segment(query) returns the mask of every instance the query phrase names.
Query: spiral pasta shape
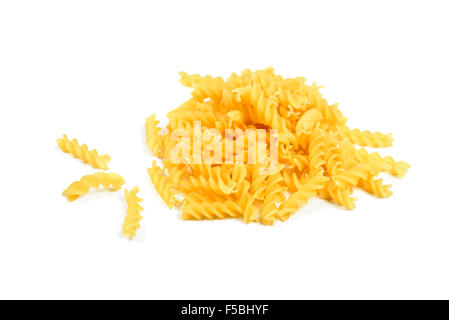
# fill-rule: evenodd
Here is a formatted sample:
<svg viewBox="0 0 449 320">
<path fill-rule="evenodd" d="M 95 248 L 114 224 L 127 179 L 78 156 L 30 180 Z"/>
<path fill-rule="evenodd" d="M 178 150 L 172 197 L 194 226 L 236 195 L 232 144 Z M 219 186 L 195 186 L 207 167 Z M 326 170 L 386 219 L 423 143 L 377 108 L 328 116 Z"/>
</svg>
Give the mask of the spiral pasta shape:
<svg viewBox="0 0 449 320">
<path fill-rule="evenodd" d="M 268 225 L 272 224 L 278 216 L 279 212 L 278 208 L 276 204 L 279 202 L 284 200 L 284 193 L 288 190 L 282 186 L 282 176 L 280 172 L 275 174 L 268 177 L 267 186 L 265 190 L 265 194 L 263 202 L 263 206 L 260 215 L 260 219 L 263 224 Z"/>
<path fill-rule="evenodd" d="M 355 202 L 357 199 L 351 196 L 353 192 L 353 188 L 351 186 L 347 187 L 340 187 L 337 185 L 331 184 L 326 188 L 321 190 L 320 195 L 324 198 L 332 201 L 344 207 L 349 210 L 355 209 Z"/>
<path fill-rule="evenodd" d="M 391 133 L 385 134 L 378 132 L 373 133 L 369 131 L 361 131 L 358 129 L 350 129 L 346 126 L 337 126 L 338 131 L 342 138 L 348 138 L 350 142 L 358 145 L 363 146 L 378 148 L 383 148 L 392 146 L 393 139 Z"/>
<path fill-rule="evenodd" d="M 123 235 L 131 238 L 136 236 L 136 232 L 140 227 L 139 221 L 143 218 L 140 213 L 143 209 L 139 203 L 144 200 L 136 196 L 139 191 L 139 187 L 135 187 L 130 191 L 125 188 L 125 199 L 127 203 L 128 207 L 125 219 L 122 228 L 122 233 Z"/>
<path fill-rule="evenodd" d="M 67 201 L 73 201 L 77 199 L 81 196 L 87 194 L 92 187 L 97 189 L 101 186 L 111 191 L 117 191 L 123 186 L 125 182 L 123 178 L 120 175 L 113 173 L 97 172 L 91 175 L 87 175 L 83 176 L 80 180 L 72 183 L 68 188 L 63 191 L 63 195 L 69 200 Z"/>
<path fill-rule="evenodd" d="M 296 191 L 284 202 L 279 206 L 279 210 L 278 214 L 281 221 L 285 221 L 303 205 L 307 203 L 309 198 L 316 196 L 318 191 L 324 188 L 329 178 L 322 176 L 315 176 L 310 178 L 304 179 L 298 186 Z"/>
<path fill-rule="evenodd" d="M 325 163 L 325 152 L 326 144 L 324 135 L 321 130 L 315 130 L 312 136 L 311 141 L 309 147 L 309 170 L 311 175 L 314 175 L 318 173 L 323 171 L 323 167 Z"/>
<path fill-rule="evenodd" d="M 338 186 L 344 186 L 348 184 L 354 186 L 358 184 L 360 180 L 364 181 L 368 180 L 370 174 L 376 175 L 382 171 L 387 171 L 392 167 L 381 160 L 379 161 L 374 161 L 362 164 L 358 166 L 352 168 L 337 175 L 333 176 L 333 179 Z"/>
<path fill-rule="evenodd" d="M 162 169 L 158 166 L 154 160 L 152 167 L 148 169 L 148 173 L 153 184 L 155 188 L 161 196 L 162 200 L 166 203 L 169 208 L 173 208 L 174 206 L 178 204 L 175 197 L 176 193 L 174 186 L 171 182 L 169 178 L 164 174 Z"/>
<path fill-rule="evenodd" d="M 411 165 L 403 161 L 395 161 L 392 156 L 381 157 L 377 152 L 369 153 L 365 148 L 361 148 L 354 151 L 354 156 L 357 160 L 361 162 L 365 162 L 383 160 L 387 164 L 392 167 L 387 171 L 392 175 L 400 177 L 404 177 Z"/>
<path fill-rule="evenodd" d="M 183 205 L 182 210 L 181 219 L 186 220 L 204 220 L 232 218 L 236 218 L 242 216 L 242 211 L 240 207 L 235 201 L 228 200 L 224 202 L 195 202 Z"/>
<path fill-rule="evenodd" d="M 79 145 L 77 139 L 69 140 L 65 133 L 62 138 L 57 139 L 57 143 L 59 147 L 63 152 L 72 154 L 74 157 L 79 159 L 95 168 L 99 169 L 108 170 L 107 165 L 111 159 L 111 157 L 107 155 L 99 155 L 97 150 L 89 150 L 86 144 Z"/>
<path fill-rule="evenodd" d="M 146 131 L 146 143 L 148 148 L 159 158 L 161 158 L 163 153 L 163 143 L 161 135 L 159 133 L 162 129 L 157 126 L 160 122 L 154 117 L 157 117 L 153 114 L 146 119 L 145 127 Z"/>
<path fill-rule="evenodd" d="M 224 80 L 220 77 L 214 78 L 210 76 L 202 77 L 198 74 L 190 75 L 184 72 L 179 72 L 181 77 L 180 82 L 185 86 L 193 88 L 192 95 L 193 97 L 201 101 L 207 98 L 210 98 L 218 101 L 221 99 L 222 93 L 224 89 Z"/>
<path fill-rule="evenodd" d="M 392 193 L 390 189 L 392 185 L 383 185 L 383 180 L 381 179 L 376 179 L 375 180 L 374 175 L 370 175 L 367 180 L 359 180 L 359 186 L 369 193 L 371 193 L 380 198 L 385 198 L 389 197 L 393 194 Z"/>
</svg>

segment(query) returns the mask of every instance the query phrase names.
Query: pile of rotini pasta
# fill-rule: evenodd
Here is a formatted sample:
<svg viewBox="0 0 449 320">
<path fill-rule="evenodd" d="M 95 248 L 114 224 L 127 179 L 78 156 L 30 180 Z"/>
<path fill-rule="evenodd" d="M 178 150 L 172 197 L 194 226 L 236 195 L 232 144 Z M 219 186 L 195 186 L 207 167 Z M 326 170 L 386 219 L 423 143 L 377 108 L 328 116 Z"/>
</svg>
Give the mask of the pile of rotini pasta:
<svg viewBox="0 0 449 320">
<path fill-rule="evenodd" d="M 165 203 L 171 208 L 180 208 L 182 220 L 195 220 L 236 218 L 246 222 L 259 222 L 265 225 L 271 225 L 277 221 L 285 221 L 313 197 L 320 197 L 349 209 L 355 208 L 354 188 L 360 188 L 380 198 L 391 197 L 390 185 L 384 185 L 379 175 L 382 171 L 398 177 L 404 177 L 410 164 L 367 151 L 364 147 L 382 148 L 392 146 L 392 135 L 347 128 L 346 119 L 335 104 L 331 105 L 322 97 L 316 84 L 306 85 L 304 78 L 284 78 L 275 74 L 272 68 L 252 72 L 246 69 L 239 75 L 234 73 L 226 80 L 220 77 L 181 74 L 181 84 L 192 88 L 191 97 L 184 104 L 168 113 L 168 126 L 161 128 L 154 115 L 147 118 L 145 125 L 147 146 L 155 156 L 161 159 L 162 167 L 155 160 L 148 170 L 151 181 Z M 70 140 L 65 135 L 56 141 L 61 150 L 101 170 L 72 183 L 62 194 L 71 202 L 95 188 L 103 187 L 111 191 L 118 191 L 126 183 L 120 175 L 106 172 L 110 157 L 89 149 L 85 144 L 80 145 L 76 139 Z M 140 227 L 142 198 L 136 197 L 139 189 L 135 187 L 130 191 L 126 189 L 124 195 L 128 208 L 122 229 L 123 235 L 133 238 Z M 257 142 L 257 149 L 247 132 L 258 132 L 266 132 Z M 250 161 L 252 156 L 256 149 L 256 161 Z M 182 158 L 175 157 L 182 148 Z"/>
<path fill-rule="evenodd" d="M 246 223 L 259 222 L 265 225 L 271 225 L 277 221 L 285 221 L 311 198 L 316 196 L 333 202 L 348 209 L 355 208 L 354 188 L 360 188 L 380 198 L 391 197 L 390 185 L 384 185 L 378 175 L 383 171 L 402 178 L 410 167 L 407 163 L 366 151 L 365 147 L 381 148 L 392 146 L 392 135 L 347 128 L 347 121 L 336 104 L 329 105 L 320 93 L 317 84 L 307 85 L 305 78 L 284 78 L 274 73 L 272 68 L 256 71 L 244 70 L 240 75 L 233 73 L 225 80 L 220 77 L 180 74 L 182 85 L 192 88 L 191 97 L 182 105 L 167 114 L 169 122 L 165 129 L 161 128 L 154 115 L 146 119 L 147 145 L 154 155 L 161 159 L 162 168 L 155 163 L 148 171 L 155 188 L 168 207 L 180 207 L 182 220 L 238 218 Z M 173 133 L 181 130 L 188 133 L 191 140 L 212 128 L 221 133 L 219 141 L 224 151 L 227 139 L 235 139 L 226 135 L 227 128 L 242 134 L 249 129 L 277 130 L 278 134 L 277 145 L 278 162 L 275 170 L 267 170 L 271 163 L 255 163 L 222 161 L 196 163 L 191 159 L 195 156 L 192 151 L 181 163 L 170 161 L 174 150 L 180 143 L 173 140 Z M 201 122 L 201 130 L 196 132 L 193 125 L 194 121 Z M 271 147 L 268 138 L 265 145 L 267 154 Z M 250 146 L 246 140 L 243 152 L 248 152 Z M 201 144 L 202 152 L 207 144 Z M 235 146 L 233 156 L 238 155 Z"/>
</svg>

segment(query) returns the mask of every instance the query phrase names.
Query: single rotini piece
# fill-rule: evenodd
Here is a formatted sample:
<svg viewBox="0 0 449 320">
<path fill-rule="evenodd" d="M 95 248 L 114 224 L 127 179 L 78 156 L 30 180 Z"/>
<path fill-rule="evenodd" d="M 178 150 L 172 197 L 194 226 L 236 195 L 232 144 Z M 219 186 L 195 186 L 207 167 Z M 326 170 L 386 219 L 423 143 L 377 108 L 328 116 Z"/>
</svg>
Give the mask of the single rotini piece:
<svg viewBox="0 0 449 320">
<path fill-rule="evenodd" d="M 318 129 L 313 132 L 311 136 L 311 141 L 309 147 L 309 170 L 312 177 L 318 173 L 323 171 L 323 166 L 326 164 L 325 159 L 326 153 L 325 155 L 326 142 L 324 134 L 321 130 Z"/>
<path fill-rule="evenodd" d="M 163 200 L 167 205 L 170 209 L 178 204 L 176 197 L 175 197 L 177 193 L 175 189 L 173 184 L 171 183 L 169 178 L 165 175 L 160 167 L 156 165 L 156 161 L 153 161 L 153 164 L 151 168 L 148 168 L 148 173 L 155 188 L 158 192 Z"/>
<path fill-rule="evenodd" d="M 123 178 L 119 175 L 114 173 L 96 172 L 95 174 L 89 175 L 84 176 L 78 181 L 72 183 L 68 188 L 64 190 L 63 195 L 66 196 L 69 201 L 73 201 L 80 197 L 80 196 L 88 193 L 90 188 L 95 188 L 97 189 L 101 186 L 111 191 L 115 191 L 119 190 L 123 186 L 125 182 Z"/>
<path fill-rule="evenodd" d="M 159 133 L 162 129 L 157 126 L 160 122 L 156 120 L 156 116 L 153 114 L 146 119 L 145 127 L 146 131 L 146 143 L 148 148 L 159 158 L 161 158 L 163 153 L 162 144 L 162 139 L 160 134 Z"/>
<path fill-rule="evenodd" d="M 111 157 L 107 155 L 99 155 L 97 150 L 89 150 L 86 144 L 80 145 L 76 139 L 69 140 L 65 133 L 62 138 L 57 138 L 57 143 L 61 150 L 64 152 L 72 154 L 76 158 L 81 159 L 82 161 L 91 165 L 95 168 L 99 169 L 108 170 L 107 165 L 111 159 Z"/>
<path fill-rule="evenodd" d="M 403 161 L 396 161 L 390 156 L 382 157 L 376 152 L 370 153 L 364 148 L 360 148 L 354 151 L 354 155 L 357 160 L 361 162 L 366 162 L 378 160 L 382 160 L 386 163 L 390 165 L 391 167 L 388 172 L 392 175 L 400 177 L 404 177 L 411 165 Z"/>
<path fill-rule="evenodd" d="M 371 173 L 372 174 L 376 175 L 382 172 L 388 171 L 392 167 L 381 160 L 376 160 L 378 161 L 367 162 L 352 168 L 332 177 L 334 181 L 338 186 L 343 187 L 349 184 L 349 185 L 356 186 L 360 180 L 367 181 Z"/>
<path fill-rule="evenodd" d="M 182 210 L 181 219 L 186 220 L 204 220 L 232 218 L 242 217 L 242 210 L 238 204 L 234 201 L 228 200 L 227 201 L 221 202 L 217 201 L 213 202 L 199 202 L 187 203 L 182 206 Z"/>
<path fill-rule="evenodd" d="M 140 226 L 139 222 L 142 218 L 141 213 L 139 212 L 143 211 L 143 207 L 141 207 L 139 203 L 144 200 L 137 196 L 139 189 L 138 187 L 134 187 L 131 191 L 125 189 L 125 199 L 127 203 L 128 207 L 125 219 L 122 228 L 122 233 L 123 235 L 131 238 L 136 236 L 136 233 Z"/>
<path fill-rule="evenodd" d="M 361 131 L 358 129 L 350 129 L 346 126 L 337 126 L 338 131 L 342 138 L 348 138 L 350 142 L 362 146 L 377 148 L 383 148 L 392 146 L 393 140 L 391 133 L 385 134 L 379 132 Z"/>
</svg>

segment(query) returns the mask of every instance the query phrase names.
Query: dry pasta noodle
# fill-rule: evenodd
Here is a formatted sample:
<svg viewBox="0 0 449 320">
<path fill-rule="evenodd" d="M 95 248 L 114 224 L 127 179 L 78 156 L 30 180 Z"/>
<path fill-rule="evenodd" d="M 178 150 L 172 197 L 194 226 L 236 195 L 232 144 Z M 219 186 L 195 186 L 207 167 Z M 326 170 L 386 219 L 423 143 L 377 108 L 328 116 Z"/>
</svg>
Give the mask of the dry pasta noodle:
<svg viewBox="0 0 449 320">
<path fill-rule="evenodd" d="M 102 186 L 107 189 L 111 191 L 115 191 L 119 190 L 123 186 L 125 182 L 123 178 L 120 175 L 113 173 L 97 172 L 91 175 L 85 175 L 78 181 L 73 182 L 68 188 L 63 191 L 63 195 L 69 200 L 67 201 L 73 201 L 77 199 L 82 195 L 87 194 L 91 188 L 99 188 Z"/>
<path fill-rule="evenodd" d="M 135 237 L 137 231 L 140 227 L 139 221 L 143 218 L 139 212 L 143 210 L 139 203 L 143 200 L 136 195 L 139 191 L 139 187 L 135 187 L 130 191 L 125 188 L 125 199 L 127 203 L 128 207 L 125 219 L 123 225 L 122 230 L 122 234 L 130 238 Z"/>
<path fill-rule="evenodd" d="M 108 170 L 107 165 L 111 159 L 109 155 L 99 155 L 97 150 L 89 150 L 86 144 L 80 145 L 77 140 L 78 139 L 69 140 L 65 133 L 62 138 L 57 138 L 57 143 L 61 150 L 64 152 L 72 154 L 76 158 L 81 159 L 82 161 L 91 165 L 95 168 L 99 169 Z"/>
</svg>

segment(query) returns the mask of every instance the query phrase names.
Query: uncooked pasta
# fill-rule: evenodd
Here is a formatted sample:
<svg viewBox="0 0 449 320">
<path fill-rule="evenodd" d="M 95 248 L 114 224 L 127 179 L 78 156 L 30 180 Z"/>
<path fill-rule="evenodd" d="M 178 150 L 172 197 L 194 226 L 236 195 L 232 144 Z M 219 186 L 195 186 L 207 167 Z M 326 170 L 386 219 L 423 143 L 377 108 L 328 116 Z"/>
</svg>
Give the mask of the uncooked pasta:
<svg viewBox="0 0 449 320">
<path fill-rule="evenodd" d="M 168 206 L 181 208 L 181 219 L 190 220 L 237 218 L 247 223 L 256 221 L 269 226 L 277 221 L 286 221 L 313 197 L 319 197 L 333 202 L 347 209 L 354 209 L 356 199 L 352 196 L 355 188 L 360 188 L 380 198 L 392 196 L 390 185 L 384 185 L 378 175 L 383 171 L 402 178 L 410 166 L 402 161 L 396 161 L 390 156 L 384 157 L 355 146 L 379 148 L 391 146 L 393 141 L 391 134 L 350 129 L 337 104 L 328 104 L 319 91 L 320 87 L 315 84 L 307 85 L 304 77 L 284 78 L 274 73 L 272 68 L 256 71 L 244 70 L 240 75 L 233 73 L 226 80 L 220 77 L 193 75 L 181 72 L 181 83 L 192 89 L 191 96 L 185 103 L 168 113 L 168 124 L 163 131 L 153 114 L 146 120 L 147 145 L 155 156 L 161 159 L 161 167 L 154 163 L 148 171 L 155 188 Z"/>
</svg>

